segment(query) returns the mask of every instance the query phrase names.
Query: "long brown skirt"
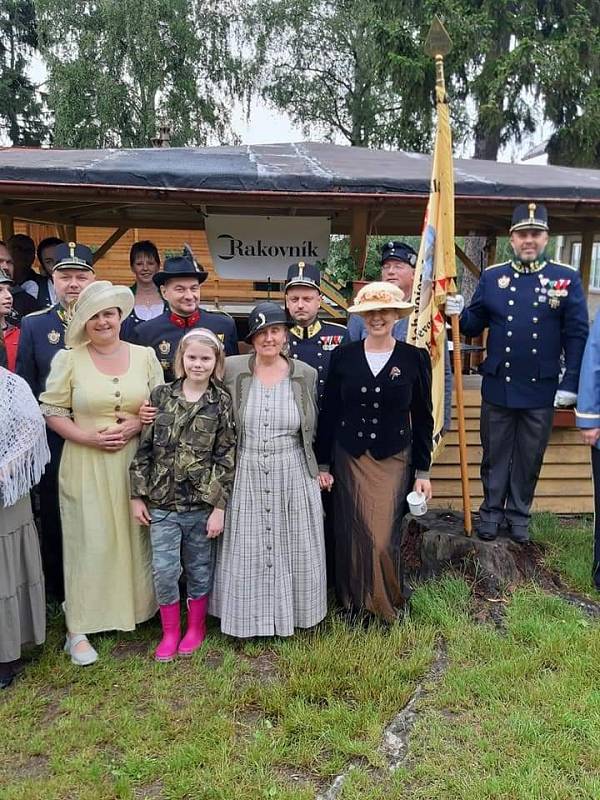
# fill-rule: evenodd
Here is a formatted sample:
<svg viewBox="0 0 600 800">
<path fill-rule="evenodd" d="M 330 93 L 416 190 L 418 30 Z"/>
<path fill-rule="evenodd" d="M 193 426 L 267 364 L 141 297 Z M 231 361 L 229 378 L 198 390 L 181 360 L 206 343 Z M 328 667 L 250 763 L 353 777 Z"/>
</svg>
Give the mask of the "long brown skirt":
<svg viewBox="0 0 600 800">
<path fill-rule="evenodd" d="M 355 459 L 340 446 L 335 446 L 334 520 L 336 564 L 336 590 L 339 602 L 346 608 L 354 610 L 365 610 L 390 621 L 396 618 L 406 599 L 400 550 L 400 535 L 410 477 L 410 448 L 383 460 L 375 460 L 368 452 Z"/>
</svg>

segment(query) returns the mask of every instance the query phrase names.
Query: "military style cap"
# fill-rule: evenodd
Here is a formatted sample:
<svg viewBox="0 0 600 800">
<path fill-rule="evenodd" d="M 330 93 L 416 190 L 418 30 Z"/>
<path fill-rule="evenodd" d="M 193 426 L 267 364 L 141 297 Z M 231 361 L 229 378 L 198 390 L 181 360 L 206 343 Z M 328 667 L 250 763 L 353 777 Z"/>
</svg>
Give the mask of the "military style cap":
<svg viewBox="0 0 600 800">
<path fill-rule="evenodd" d="M 532 202 L 528 204 L 520 204 L 514 209 L 511 222 L 510 233 L 516 230 L 532 229 L 549 231 L 547 208 L 543 205 Z"/>
<path fill-rule="evenodd" d="M 68 269 L 77 269 L 87 271 L 95 272 L 93 264 L 93 255 L 90 248 L 82 244 L 78 244 L 74 242 L 60 244 L 56 246 L 55 253 L 56 262 L 52 272 Z"/>
<path fill-rule="evenodd" d="M 294 286 L 306 286 L 314 288 L 320 291 L 320 280 L 321 276 L 319 268 L 315 265 L 300 261 L 291 265 L 288 270 L 285 286 L 285 290 Z"/>
<path fill-rule="evenodd" d="M 389 241 L 383 245 L 381 253 L 381 264 L 383 265 L 386 260 L 391 259 L 399 260 L 409 264 L 413 269 L 416 265 L 418 256 L 416 251 L 409 245 L 403 242 L 397 241 Z"/>
<path fill-rule="evenodd" d="M 7 284 L 12 286 L 14 283 L 13 279 L 2 269 L 0 269 L 0 284 Z"/>
<path fill-rule="evenodd" d="M 251 341 L 254 335 L 265 328 L 274 325 L 284 325 L 291 328 L 295 323 L 289 320 L 284 310 L 276 303 L 269 301 L 265 301 L 258 304 L 251 312 L 249 316 L 249 331 L 245 341 Z"/>
<path fill-rule="evenodd" d="M 196 278 L 199 284 L 203 283 L 208 277 L 208 273 L 194 258 L 189 248 L 185 248 L 184 255 L 172 257 L 165 259 L 162 270 L 156 273 L 153 277 L 153 281 L 157 287 L 163 286 L 169 279 L 176 278 L 185 278 L 189 277 Z"/>
</svg>

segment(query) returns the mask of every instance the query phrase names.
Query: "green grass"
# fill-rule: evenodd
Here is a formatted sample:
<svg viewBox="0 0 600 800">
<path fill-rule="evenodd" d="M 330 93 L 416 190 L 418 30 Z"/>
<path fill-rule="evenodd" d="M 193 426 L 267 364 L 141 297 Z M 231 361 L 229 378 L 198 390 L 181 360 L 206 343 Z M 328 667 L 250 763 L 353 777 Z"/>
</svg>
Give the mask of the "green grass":
<svg viewBox="0 0 600 800">
<path fill-rule="evenodd" d="M 159 634 L 156 623 L 145 625 L 133 634 L 96 637 L 101 659 L 93 668 L 77 669 L 60 650 L 63 627 L 59 618 L 52 621 L 47 645 L 24 677 L 0 695 L 0 800 L 79 800 L 185 798 L 192 800 L 311 800 L 339 772 L 354 763 L 339 800 L 461 799 L 478 800 L 583 800 L 600 798 L 600 641 L 598 625 L 561 600 L 547 595 L 533 585 L 517 591 L 506 605 L 505 625 L 500 628 L 474 621 L 472 595 L 462 579 L 450 576 L 417 589 L 409 618 L 389 629 L 375 625 L 367 629 L 348 627 L 332 615 L 318 630 L 283 640 L 236 644 L 212 627 L 205 647 L 193 659 L 156 665 L 149 656 Z M 448 667 L 439 681 L 427 687 L 411 737 L 409 757 L 395 773 L 389 774 L 379 748 L 382 729 L 405 703 L 428 668 L 438 640 L 446 642 Z M 536 538 L 548 543 L 550 561 L 572 586 L 589 591 L 590 543 L 589 521 L 565 531 L 551 517 L 536 518 Z"/>
</svg>

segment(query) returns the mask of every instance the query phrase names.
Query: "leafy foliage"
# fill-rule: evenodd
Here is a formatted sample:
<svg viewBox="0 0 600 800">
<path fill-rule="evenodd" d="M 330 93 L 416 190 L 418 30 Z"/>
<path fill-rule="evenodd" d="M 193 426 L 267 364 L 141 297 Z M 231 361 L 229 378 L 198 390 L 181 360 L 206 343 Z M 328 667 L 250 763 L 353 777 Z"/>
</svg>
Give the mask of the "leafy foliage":
<svg viewBox="0 0 600 800">
<path fill-rule="evenodd" d="M 32 0 L 0 0 L 0 130 L 7 135 L 15 146 L 38 146 L 47 138 L 48 129 L 46 124 L 42 100 L 31 80 L 26 73 L 27 65 L 38 44 L 35 9 Z"/>
<path fill-rule="evenodd" d="M 42 46 L 49 72 L 49 102 L 55 113 L 55 140 L 57 144 L 74 147 L 148 146 L 161 124 L 169 123 L 173 145 L 204 144 L 210 139 L 220 141 L 230 138 L 228 98 L 240 91 L 243 70 L 241 58 L 233 53 L 235 9 L 228 0 L 210 0 L 191 2 L 181 0 L 37 0 Z"/>
</svg>

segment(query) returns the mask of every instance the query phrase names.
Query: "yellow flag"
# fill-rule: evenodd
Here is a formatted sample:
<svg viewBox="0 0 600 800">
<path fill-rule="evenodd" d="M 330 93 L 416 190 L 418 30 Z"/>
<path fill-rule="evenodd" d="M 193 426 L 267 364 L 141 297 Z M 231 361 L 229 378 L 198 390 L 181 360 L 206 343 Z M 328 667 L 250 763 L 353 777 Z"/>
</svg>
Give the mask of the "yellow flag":
<svg viewBox="0 0 600 800">
<path fill-rule="evenodd" d="M 456 266 L 454 244 L 454 186 L 451 133 L 447 100 L 444 89 L 436 86 L 437 121 L 430 194 L 425 216 L 413 287 L 412 301 L 415 307 L 408 324 L 407 343 L 429 349 L 432 363 L 432 396 L 434 423 L 433 456 L 440 450 L 444 420 L 444 401 L 446 338 L 445 318 L 440 308 L 445 304 L 447 294 L 455 292 Z"/>
</svg>

